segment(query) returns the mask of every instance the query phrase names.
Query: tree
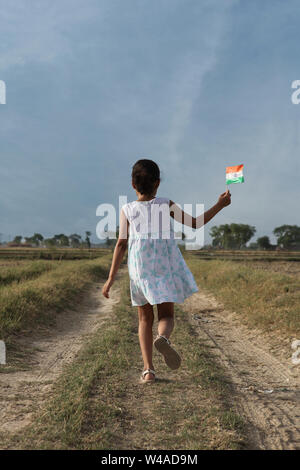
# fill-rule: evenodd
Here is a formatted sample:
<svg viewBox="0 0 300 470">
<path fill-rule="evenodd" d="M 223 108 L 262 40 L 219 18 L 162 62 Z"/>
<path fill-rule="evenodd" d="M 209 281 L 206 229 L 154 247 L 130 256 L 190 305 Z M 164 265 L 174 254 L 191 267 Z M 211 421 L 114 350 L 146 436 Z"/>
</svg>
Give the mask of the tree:
<svg viewBox="0 0 300 470">
<path fill-rule="evenodd" d="M 78 248 L 80 246 L 81 240 L 81 236 L 77 234 L 71 234 L 69 237 L 70 242 L 72 247 L 74 248 Z"/>
<path fill-rule="evenodd" d="M 272 246 L 270 242 L 270 240 L 268 236 L 263 236 L 257 239 L 257 244 L 260 249 L 266 249 L 266 250 L 271 248 Z"/>
<path fill-rule="evenodd" d="M 212 227 L 210 231 L 210 236 L 212 237 L 213 241 L 212 243 L 213 247 L 222 248 L 228 248 L 231 243 L 230 237 L 231 235 L 230 228 L 228 224 L 224 224 L 226 225 L 214 226 Z"/>
<path fill-rule="evenodd" d="M 47 238 L 49 239 L 45 239 L 44 242 L 47 248 L 51 248 L 56 246 L 56 242 L 55 238 Z"/>
<path fill-rule="evenodd" d="M 300 245 L 300 227 L 296 225 L 282 225 L 282 226 L 275 228 L 273 232 L 277 239 L 277 243 L 278 245 L 283 247 L 284 248 L 298 248 Z"/>
<path fill-rule="evenodd" d="M 239 249 L 244 248 L 245 248 L 247 243 L 254 235 L 256 231 L 256 228 L 247 224 L 234 224 L 234 223 L 230 225 L 230 226 L 232 234 L 235 244 Z"/>
<path fill-rule="evenodd" d="M 36 232 L 33 236 L 29 237 L 25 237 L 26 242 L 29 243 L 33 244 L 37 246 L 39 246 L 44 239 L 44 238 L 41 234 L 37 233 Z"/>
<path fill-rule="evenodd" d="M 42 241 L 43 243 L 44 237 L 39 233 L 34 233 L 34 236 L 33 237 L 35 241 L 35 243 L 37 246 L 41 245 Z"/>
<path fill-rule="evenodd" d="M 54 235 L 55 244 L 58 246 L 62 247 L 69 246 L 69 237 L 64 234 L 58 234 Z"/>
<path fill-rule="evenodd" d="M 89 237 L 91 236 L 91 232 L 89 231 L 84 232 L 86 233 L 86 238 L 85 240 L 87 244 L 89 250 L 91 247 L 90 239 Z"/>
<path fill-rule="evenodd" d="M 227 224 L 211 227 L 210 234 L 213 240 L 212 246 L 225 249 L 240 249 L 245 247 L 247 243 L 252 237 L 256 231 L 256 227 L 245 224 L 238 224 L 232 223 L 231 225 Z"/>
<path fill-rule="evenodd" d="M 15 236 L 13 240 L 13 243 L 20 244 L 21 244 L 22 238 L 24 237 L 20 236 Z"/>
<path fill-rule="evenodd" d="M 66 235 L 62 234 L 57 234 L 53 236 L 55 237 L 49 238 L 44 240 L 44 244 L 48 247 L 60 247 L 69 246 L 69 239 Z"/>
</svg>

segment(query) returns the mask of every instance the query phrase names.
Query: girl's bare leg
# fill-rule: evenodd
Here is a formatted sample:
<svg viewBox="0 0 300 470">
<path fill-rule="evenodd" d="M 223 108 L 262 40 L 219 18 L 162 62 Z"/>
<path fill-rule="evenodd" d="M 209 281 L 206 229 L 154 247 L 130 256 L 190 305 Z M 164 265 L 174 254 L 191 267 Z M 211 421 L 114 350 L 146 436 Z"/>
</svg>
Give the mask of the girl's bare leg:
<svg viewBox="0 0 300 470">
<path fill-rule="evenodd" d="M 165 338 L 169 338 L 173 330 L 174 326 L 174 303 L 172 302 L 165 302 L 157 305 L 158 313 L 158 334 L 167 337 Z"/>
<path fill-rule="evenodd" d="M 153 369 L 152 354 L 153 334 L 152 330 L 154 317 L 153 310 L 153 305 L 147 304 L 142 306 L 138 306 L 139 326 L 139 336 L 140 346 L 144 363 L 144 370 L 149 369 Z M 149 380 L 154 378 L 152 373 L 145 376 L 145 380 Z"/>
</svg>

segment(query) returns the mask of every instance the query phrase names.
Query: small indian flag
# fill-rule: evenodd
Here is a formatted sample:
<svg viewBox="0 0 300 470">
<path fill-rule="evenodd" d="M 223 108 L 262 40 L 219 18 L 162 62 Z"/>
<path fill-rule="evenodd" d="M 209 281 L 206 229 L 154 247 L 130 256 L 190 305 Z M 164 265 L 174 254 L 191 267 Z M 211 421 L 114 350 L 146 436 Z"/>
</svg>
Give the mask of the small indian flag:
<svg viewBox="0 0 300 470">
<path fill-rule="evenodd" d="M 233 183 L 240 183 L 244 182 L 243 169 L 244 165 L 242 163 L 241 165 L 226 167 L 226 183 L 227 185 Z"/>
</svg>

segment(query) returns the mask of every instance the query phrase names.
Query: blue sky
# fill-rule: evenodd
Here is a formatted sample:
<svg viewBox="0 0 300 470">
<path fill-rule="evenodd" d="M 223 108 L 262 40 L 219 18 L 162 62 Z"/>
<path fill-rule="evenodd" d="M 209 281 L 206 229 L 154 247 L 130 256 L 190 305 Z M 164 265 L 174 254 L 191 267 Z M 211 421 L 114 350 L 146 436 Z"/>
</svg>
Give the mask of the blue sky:
<svg viewBox="0 0 300 470">
<path fill-rule="evenodd" d="M 1 239 L 20 234 L 27 236 L 37 231 L 49 237 L 57 233 L 81 233 L 90 229 L 96 242 L 96 207 L 103 202 L 117 204 L 119 195 L 127 195 L 129 200 L 136 198 L 130 184 L 131 167 L 138 158 L 149 157 L 161 166 L 162 178 L 159 194 L 181 203 L 204 203 L 207 209 L 225 189 L 225 166 L 245 163 L 245 184 L 231 185 L 232 205 L 219 214 L 206 226 L 206 240 L 211 225 L 236 222 L 256 225 L 258 235 L 271 235 L 274 227 L 283 224 L 300 224 L 299 197 L 300 106 L 291 103 L 291 82 L 300 78 L 299 59 L 299 1 L 255 0 L 152 0 L 0 0 L 0 77 L 7 85 L 7 103 L 0 106 L 0 216 Z"/>
</svg>

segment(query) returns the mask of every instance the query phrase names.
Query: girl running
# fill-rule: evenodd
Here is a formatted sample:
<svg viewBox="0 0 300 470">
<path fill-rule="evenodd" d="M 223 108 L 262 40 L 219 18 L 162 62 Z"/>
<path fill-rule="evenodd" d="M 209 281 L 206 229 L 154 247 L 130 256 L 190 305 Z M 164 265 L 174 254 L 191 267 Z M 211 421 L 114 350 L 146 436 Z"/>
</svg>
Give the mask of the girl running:
<svg viewBox="0 0 300 470">
<path fill-rule="evenodd" d="M 201 216 L 196 218 L 183 212 L 174 202 L 166 198 L 155 197 L 160 183 L 160 171 L 158 166 L 153 160 L 141 159 L 135 163 L 132 169 L 132 185 L 137 195 L 137 200 L 123 205 L 120 216 L 120 231 L 118 240 L 116 244 L 109 276 L 103 287 L 102 293 L 107 299 L 128 244 L 128 267 L 130 282 L 131 305 L 138 307 L 139 325 L 139 338 L 144 367 L 141 379 L 142 383 L 151 383 L 155 381 L 155 372 L 152 360 L 152 344 L 162 354 L 167 365 L 172 369 L 179 368 L 181 361 L 180 355 L 171 345 L 169 338 L 174 327 L 174 303 L 181 303 L 198 290 L 194 277 L 185 262 L 176 242 L 173 226 L 170 218 L 195 229 L 208 222 L 222 209 L 231 203 L 231 195 L 228 190 L 220 195 L 218 202 Z M 153 344 L 153 334 L 152 330 L 154 317 L 153 308 L 157 304 L 158 320 L 158 334 Z"/>
</svg>

